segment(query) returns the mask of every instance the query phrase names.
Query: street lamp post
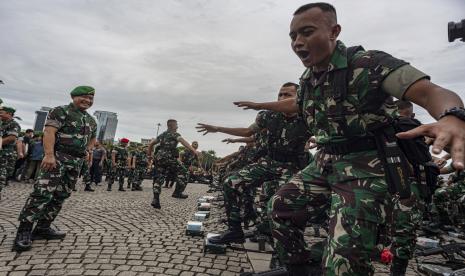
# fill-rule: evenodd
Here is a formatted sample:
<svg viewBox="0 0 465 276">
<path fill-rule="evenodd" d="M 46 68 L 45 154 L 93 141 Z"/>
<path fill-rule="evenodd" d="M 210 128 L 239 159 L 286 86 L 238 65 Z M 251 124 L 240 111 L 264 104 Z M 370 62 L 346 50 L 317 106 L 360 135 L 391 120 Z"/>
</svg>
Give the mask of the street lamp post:
<svg viewBox="0 0 465 276">
<path fill-rule="evenodd" d="M 160 123 L 155 124 L 157 125 L 157 132 L 156 136 L 158 137 L 159 129 L 161 125 Z"/>
</svg>

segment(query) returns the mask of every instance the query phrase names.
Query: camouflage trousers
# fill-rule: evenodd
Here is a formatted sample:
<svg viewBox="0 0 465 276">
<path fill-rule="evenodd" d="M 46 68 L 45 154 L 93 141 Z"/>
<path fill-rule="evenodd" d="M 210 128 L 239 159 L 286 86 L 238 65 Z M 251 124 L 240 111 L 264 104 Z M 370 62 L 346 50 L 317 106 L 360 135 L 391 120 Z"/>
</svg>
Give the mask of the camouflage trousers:
<svg viewBox="0 0 465 276">
<path fill-rule="evenodd" d="M 83 161 L 84 160 L 64 153 L 56 152 L 56 167 L 50 171 L 40 170 L 38 179 L 34 185 L 33 191 L 28 198 L 19 216 L 19 221 L 33 223 L 37 221 L 47 221 L 51 222 L 55 219 L 62 207 L 64 200 L 70 196 L 73 188 L 75 187 Z"/>
<path fill-rule="evenodd" d="M 114 170 L 114 177 L 112 177 L 111 182 L 112 185 L 116 179 L 117 180 L 120 186 L 124 185 L 125 178 L 127 174 L 128 169 L 124 166 L 117 165 L 115 169 Z"/>
<path fill-rule="evenodd" d="M 426 195 L 426 187 L 421 187 L 420 184 L 413 179 L 411 179 L 411 198 L 401 199 L 394 198 L 392 217 L 392 224 L 388 221 L 387 225 L 392 225 L 392 229 L 389 229 L 389 233 L 391 245 L 391 251 L 397 258 L 407 260 L 412 258 L 415 250 L 416 242 L 416 233 L 421 224 L 426 207 L 425 201 Z"/>
<path fill-rule="evenodd" d="M 131 168 L 127 170 L 127 174 L 128 178 L 127 183 L 128 181 L 127 187 L 129 188 L 134 187 L 136 180 L 136 176 L 135 169 Z"/>
<path fill-rule="evenodd" d="M 14 171 L 15 164 L 17 159 L 17 154 L 15 150 L 11 150 L 3 149 L 4 150 L 0 150 L 0 193 L 4 187 L 8 185 L 8 178 L 12 176 Z"/>
<path fill-rule="evenodd" d="M 180 161 L 176 159 L 171 159 L 165 158 L 167 159 L 161 159 L 156 161 L 156 174 L 153 180 L 153 194 L 161 194 L 161 187 L 165 181 L 169 176 L 173 176 L 172 180 L 176 182 L 176 192 L 181 193 L 185 190 L 187 183 L 188 174 L 188 170 L 184 167 Z"/>
<path fill-rule="evenodd" d="M 92 182 L 92 180 L 90 172 L 89 163 L 88 165 L 87 161 L 84 161 L 82 166 L 81 173 L 83 179 L 83 183 L 86 185 L 90 185 Z"/>
<path fill-rule="evenodd" d="M 135 182 L 137 187 L 141 187 L 143 181 L 145 177 L 146 171 L 146 165 L 136 165 L 135 172 Z"/>
<path fill-rule="evenodd" d="M 308 220 L 317 223 L 325 219 L 329 210 L 329 234 L 324 252 L 322 264 L 326 275 L 371 275 L 375 272 L 371 263 L 373 256 L 379 256 L 378 241 L 378 234 L 385 222 L 386 212 L 392 205 L 393 200 L 389 196 L 382 166 L 376 151 L 368 151 L 339 155 L 326 154 L 320 151 L 316 154 L 315 159 L 310 165 L 292 177 L 290 181 L 281 187 L 269 202 L 270 215 L 272 219 L 272 232 L 277 252 L 281 262 L 286 264 L 303 264 L 313 260 L 318 262 L 321 257 L 320 253 L 309 248 L 304 240 L 304 231 Z"/>
<path fill-rule="evenodd" d="M 253 195 L 253 190 L 266 181 L 276 180 L 283 185 L 292 175 L 296 171 L 295 167 L 290 163 L 279 162 L 266 157 L 262 157 L 255 163 L 247 165 L 238 171 L 226 178 L 223 187 L 224 199 L 229 226 L 238 226 L 242 223 L 241 214 L 241 200 L 245 196 L 246 199 Z"/>
</svg>

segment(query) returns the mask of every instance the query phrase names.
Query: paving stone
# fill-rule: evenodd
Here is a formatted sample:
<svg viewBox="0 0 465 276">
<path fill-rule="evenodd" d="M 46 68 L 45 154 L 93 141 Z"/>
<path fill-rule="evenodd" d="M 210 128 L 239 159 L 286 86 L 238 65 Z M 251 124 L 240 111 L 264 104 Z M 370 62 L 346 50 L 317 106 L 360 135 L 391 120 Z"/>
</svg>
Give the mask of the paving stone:
<svg viewBox="0 0 465 276">
<path fill-rule="evenodd" d="M 0 275 L 9 273 L 37 275 L 174 275 L 193 276 L 231 271 L 228 262 L 245 262 L 245 267 L 250 267 L 245 253 L 228 252 L 228 256 L 218 256 L 214 254 L 208 254 L 204 257 L 202 250 L 203 239 L 184 236 L 185 222 L 191 219 L 196 210 L 197 198 L 206 194 L 207 185 L 189 184 L 186 190 L 190 198 L 183 200 L 171 198 L 172 189 L 163 189 L 161 197 L 163 204 L 163 210 L 154 210 L 149 204 L 152 198 L 151 181 L 146 179 L 143 192 L 107 192 L 105 185 L 97 186 L 95 193 L 84 193 L 79 182 L 77 191 L 65 203 L 60 214 L 54 222 L 55 226 L 68 234 L 64 240 L 35 240 L 32 250 L 18 254 L 10 251 L 16 230 L 18 214 L 30 192 L 31 185 L 14 182 L 2 191 L 2 203 L 0 207 L 0 233 L 4 233 L 3 239 L 0 235 Z"/>
</svg>

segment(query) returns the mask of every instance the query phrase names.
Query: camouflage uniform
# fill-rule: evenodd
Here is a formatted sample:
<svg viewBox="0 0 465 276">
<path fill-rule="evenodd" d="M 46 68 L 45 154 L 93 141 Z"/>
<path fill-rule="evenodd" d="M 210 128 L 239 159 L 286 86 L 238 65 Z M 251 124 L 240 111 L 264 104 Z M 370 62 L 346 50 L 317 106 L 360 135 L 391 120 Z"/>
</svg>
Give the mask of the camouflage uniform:
<svg viewBox="0 0 465 276">
<path fill-rule="evenodd" d="M 113 167 L 114 178 L 112 178 L 110 183 L 109 185 L 109 189 L 111 189 L 111 185 L 112 185 L 114 180 L 117 179 L 119 184 L 119 189 L 122 190 L 127 172 L 128 168 L 127 169 L 127 165 L 129 154 L 127 148 L 126 148 L 122 146 L 115 146 L 112 151 L 112 153 L 116 153 L 115 158 L 116 167 L 114 169 Z"/>
<path fill-rule="evenodd" d="M 7 145 L 4 145 L 0 151 L 0 193 L 4 187 L 8 184 L 8 179 L 13 173 L 16 160 L 17 159 L 16 142 L 14 142 Z M 2 125 L 0 127 L 0 131 L 3 139 L 9 136 L 13 136 L 17 138 L 20 131 L 20 127 L 18 123 L 13 119 L 2 122 Z"/>
<path fill-rule="evenodd" d="M 377 236 L 381 224 L 385 224 L 386 208 L 391 206 L 393 201 L 389 194 L 383 167 L 378 156 L 375 142 L 370 130 L 388 124 L 397 113 L 391 95 L 401 98 L 403 94 L 412 83 L 427 76 L 405 63 L 383 52 L 359 50 L 349 62 L 347 58 L 346 49 L 342 42 L 338 41 L 327 72 L 313 73 L 311 69 L 306 70 L 301 79 L 301 86 L 298 92 L 297 103 L 320 148 L 311 164 L 292 178 L 288 183 L 282 186 L 270 202 L 272 211 L 273 234 L 281 262 L 289 264 L 305 264 L 315 257 L 306 245 L 303 236 L 307 220 L 318 218 L 325 209 L 330 208 L 329 235 L 323 261 L 323 266 L 327 275 L 371 275 L 375 272 L 371 262 L 373 256 L 379 256 L 376 247 L 378 243 Z M 337 72 L 345 68 L 347 90 L 335 85 Z M 342 154 L 331 154 L 331 147 L 345 148 L 349 150 Z M 398 76 L 410 69 L 410 74 L 406 79 Z M 392 77 L 399 77 L 394 81 L 387 76 L 397 71 Z M 357 144 L 360 150 L 354 150 Z"/>
<path fill-rule="evenodd" d="M 108 184 L 110 183 L 114 183 L 114 179 L 112 161 L 111 155 L 112 151 L 112 147 L 111 147 L 107 150 L 106 151 L 106 157 L 104 165 L 105 165 L 106 177 L 105 179 Z"/>
<path fill-rule="evenodd" d="M 136 159 L 135 176 L 134 181 L 133 190 L 142 190 L 141 186 L 145 176 L 147 168 L 148 161 L 146 151 L 142 150 L 137 150 L 134 155 Z"/>
<path fill-rule="evenodd" d="M 193 169 L 194 171 L 196 166 L 197 168 L 199 165 L 199 163 L 196 155 L 193 154 L 190 150 L 186 149 L 185 149 L 181 156 L 181 161 L 185 168 L 186 167 L 187 168 L 189 172 L 188 175 L 188 182 L 190 182 L 193 178 Z M 192 168 L 192 172 L 191 170 Z"/>
<path fill-rule="evenodd" d="M 438 188 L 434 193 L 432 207 L 432 213 L 437 222 L 441 224 L 451 225 L 464 224 L 465 198 L 465 171 L 461 171 L 454 174 L 451 184 L 447 186 Z"/>
<path fill-rule="evenodd" d="M 90 185 L 92 182 L 92 180 L 90 172 L 89 164 L 86 159 L 83 163 L 81 171 L 82 179 L 83 177 L 82 182 L 86 185 Z"/>
<path fill-rule="evenodd" d="M 187 178 L 188 172 L 178 159 L 179 154 L 177 148 L 178 141 L 181 136 L 179 133 L 175 132 L 165 131 L 156 138 L 159 144 L 158 150 L 154 158 L 154 160 L 156 167 L 156 175 L 153 184 L 153 194 L 161 194 L 161 186 L 168 175 L 172 174 L 176 176 L 175 179 L 176 184 L 175 193 L 181 193 L 184 191 L 187 184 Z"/>
<path fill-rule="evenodd" d="M 55 219 L 62 207 L 64 200 L 70 196 L 72 190 L 75 186 L 82 165 L 84 161 L 86 147 L 91 140 L 96 137 L 96 123 L 92 116 L 85 111 L 81 111 L 72 104 L 54 108 L 49 112 L 45 126 L 57 128 L 55 148 L 56 167 L 50 171 L 40 170 L 38 179 L 34 185 L 34 189 L 27 200 L 19 216 L 19 221 L 33 223 L 36 221 L 45 221 L 50 222 Z"/>
<path fill-rule="evenodd" d="M 282 113 L 270 111 L 267 111 L 258 113 L 255 124 L 251 126 L 257 134 L 265 129 L 268 143 L 266 155 L 260 158 L 254 163 L 247 165 L 237 172 L 229 176 L 224 183 L 224 197 L 230 229 L 240 227 L 241 222 L 240 211 L 241 207 L 240 201 L 243 195 L 251 192 L 251 190 L 262 184 L 265 181 L 278 180 L 281 185 L 285 183 L 292 175 L 299 170 L 299 157 L 303 157 L 305 143 L 309 139 L 310 135 L 305 126 L 303 119 L 299 116 L 287 117 Z"/>
</svg>

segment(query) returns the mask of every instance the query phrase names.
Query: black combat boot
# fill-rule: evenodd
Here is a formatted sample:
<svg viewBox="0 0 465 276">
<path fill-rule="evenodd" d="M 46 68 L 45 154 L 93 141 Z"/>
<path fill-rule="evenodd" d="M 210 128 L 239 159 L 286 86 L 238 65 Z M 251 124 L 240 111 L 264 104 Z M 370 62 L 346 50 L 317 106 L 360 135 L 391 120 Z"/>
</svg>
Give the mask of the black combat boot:
<svg viewBox="0 0 465 276">
<path fill-rule="evenodd" d="M 401 259 L 397 257 L 394 257 L 392 264 L 391 263 L 390 274 L 392 276 L 404 276 L 406 272 L 408 265 L 409 260 L 407 259 Z"/>
<path fill-rule="evenodd" d="M 151 202 L 152 207 L 153 207 L 157 209 L 161 209 L 160 201 L 159 198 L 159 194 L 157 193 L 152 194 L 154 195 L 154 197 L 152 203 Z"/>
<path fill-rule="evenodd" d="M 91 184 L 86 184 L 84 191 L 93 192 L 94 192 L 94 191 L 91 186 Z"/>
<path fill-rule="evenodd" d="M 126 191 L 123 186 L 125 185 L 122 183 L 121 184 L 120 182 L 118 191 Z"/>
<path fill-rule="evenodd" d="M 141 184 L 138 184 L 135 188 L 136 191 L 143 191 L 142 186 L 141 188 Z"/>
<path fill-rule="evenodd" d="M 172 197 L 177 198 L 184 199 L 188 198 L 188 195 L 181 193 L 183 192 L 179 190 L 178 185 L 176 185 L 176 187 L 172 195 Z"/>
<path fill-rule="evenodd" d="M 35 240 L 44 239 L 49 240 L 53 240 L 64 239 L 66 235 L 66 233 L 56 230 L 51 227 L 51 221 L 39 221 L 36 226 L 33 232 L 32 233 L 32 239 Z"/>
<path fill-rule="evenodd" d="M 213 237 L 209 239 L 209 243 L 210 242 L 214 244 L 222 244 L 239 243 L 243 243 L 245 242 L 244 233 L 241 227 L 237 225 L 233 226 L 230 226 L 229 230 L 228 230 L 224 232 L 219 236 Z"/>
<path fill-rule="evenodd" d="M 107 191 L 111 191 L 112 189 L 112 184 L 110 183 L 108 183 L 107 187 Z"/>
<path fill-rule="evenodd" d="M 33 224 L 29 222 L 20 222 L 14 242 L 13 249 L 14 251 L 19 252 L 30 250 L 32 245 L 32 236 L 31 238 L 32 232 L 32 228 Z"/>
</svg>

